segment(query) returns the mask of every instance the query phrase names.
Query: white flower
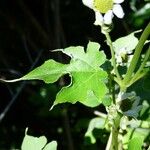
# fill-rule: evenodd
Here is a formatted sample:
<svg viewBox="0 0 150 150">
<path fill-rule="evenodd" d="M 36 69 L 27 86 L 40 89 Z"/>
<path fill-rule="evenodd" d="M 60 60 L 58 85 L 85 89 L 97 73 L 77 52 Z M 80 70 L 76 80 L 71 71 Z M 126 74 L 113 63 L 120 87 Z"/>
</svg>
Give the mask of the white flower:
<svg viewBox="0 0 150 150">
<path fill-rule="evenodd" d="M 124 13 L 122 8 L 120 4 L 125 1 L 123 0 L 82 0 L 83 4 L 92 9 L 95 11 L 95 17 L 96 19 L 94 24 L 97 25 L 99 25 L 108 24 L 108 25 L 112 23 L 112 18 L 114 17 L 114 13 L 118 18 L 122 18 L 124 17 Z"/>
</svg>

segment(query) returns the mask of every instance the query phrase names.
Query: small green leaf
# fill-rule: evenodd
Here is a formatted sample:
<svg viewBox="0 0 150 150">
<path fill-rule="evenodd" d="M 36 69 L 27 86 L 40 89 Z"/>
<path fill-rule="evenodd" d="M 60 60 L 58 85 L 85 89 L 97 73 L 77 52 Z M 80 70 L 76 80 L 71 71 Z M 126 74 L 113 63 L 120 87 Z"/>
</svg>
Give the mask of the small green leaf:
<svg viewBox="0 0 150 150">
<path fill-rule="evenodd" d="M 91 141 L 91 142 L 93 145 L 96 141 L 96 139 L 93 134 L 93 130 L 96 128 L 99 129 L 103 129 L 105 126 L 105 119 L 103 118 L 98 117 L 96 118 L 95 118 L 90 121 L 88 129 L 86 133 L 85 132 L 85 137 L 89 137 Z"/>
<path fill-rule="evenodd" d="M 44 148 L 43 150 L 57 150 L 57 142 L 55 141 L 51 141 L 53 142 L 48 143 Z"/>
<path fill-rule="evenodd" d="M 21 150 L 40 150 L 46 145 L 47 141 L 46 137 L 44 136 L 39 137 L 39 138 L 31 136 L 30 136 L 26 134 L 23 140 L 22 147 L 21 145 Z M 27 133 L 27 130 L 26 131 Z"/>
<path fill-rule="evenodd" d="M 53 141 L 49 143 L 48 143 L 46 146 L 47 140 L 45 136 L 35 137 L 27 135 L 27 130 L 29 129 L 26 129 L 25 136 L 22 143 L 21 150 L 57 150 L 57 142 L 55 141 Z"/>
<path fill-rule="evenodd" d="M 134 138 L 130 140 L 128 148 L 128 150 L 142 150 L 143 139 L 140 137 L 134 137 Z"/>
<path fill-rule="evenodd" d="M 138 39 L 133 35 L 136 33 L 141 31 L 136 31 L 126 36 L 122 37 L 118 39 L 114 42 L 113 43 L 114 49 L 116 53 L 120 53 L 118 52 L 122 49 L 128 53 L 128 52 L 131 53 L 132 53 L 132 50 L 134 50 L 138 42 Z"/>
<path fill-rule="evenodd" d="M 103 99 L 102 102 L 104 106 L 110 106 L 112 102 L 112 98 L 110 96 L 106 95 Z"/>
</svg>

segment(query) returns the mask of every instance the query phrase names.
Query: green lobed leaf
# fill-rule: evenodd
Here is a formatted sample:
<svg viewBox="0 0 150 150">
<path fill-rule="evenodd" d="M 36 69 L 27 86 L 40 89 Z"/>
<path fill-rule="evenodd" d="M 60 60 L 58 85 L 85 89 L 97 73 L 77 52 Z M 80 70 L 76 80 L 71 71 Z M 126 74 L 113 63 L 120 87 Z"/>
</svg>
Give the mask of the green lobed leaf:
<svg viewBox="0 0 150 150">
<path fill-rule="evenodd" d="M 106 60 L 105 54 L 103 52 L 99 52 L 99 48 L 100 48 L 99 44 L 93 42 L 89 42 L 86 53 L 84 52 L 84 48 L 82 47 L 70 47 L 66 49 L 65 48 L 62 52 L 70 56 L 71 58 L 70 64 L 67 69 L 67 72 L 69 72 L 71 77 L 72 77 L 72 81 L 69 86 L 62 88 L 60 92 L 58 93 L 56 97 L 56 102 L 55 100 L 54 105 L 61 103 L 68 102 L 75 103 L 78 101 L 87 106 L 94 107 L 100 104 L 101 103 L 103 98 L 107 92 L 107 88 L 105 84 L 105 80 L 107 79 L 107 73 L 102 69 L 99 66 L 103 64 Z"/>
<path fill-rule="evenodd" d="M 83 47 L 79 46 L 75 47 L 70 47 L 63 50 L 59 50 L 61 51 L 65 54 L 71 57 L 71 60 L 69 64 L 62 64 L 57 62 L 53 60 L 49 60 L 47 61 L 42 65 L 21 78 L 13 81 L 28 80 L 37 79 L 42 80 L 46 83 L 51 83 L 56 82 L 59 78 L 65 74 L 69 74 L 71 78 L 71 82 L 69 86 L 63 87 L 57 95 L 53 106 L 58 104 L 61 103 L 69 102 L 74 104 L 75 103 L 79 101 L 81 103 L 87 106 L 94 107 L 99 105 L 104 97 L 108 90 L 105 84 L 107 77 L 107 73 L 101 68 L 99 67 L 106 61 L 106 57 L 104 53 L 104 52 L 99 51 L 100 46 L 98 43 L 90 42 L 89 43 L 86 52 L 85 52 Z"/>
</svg>

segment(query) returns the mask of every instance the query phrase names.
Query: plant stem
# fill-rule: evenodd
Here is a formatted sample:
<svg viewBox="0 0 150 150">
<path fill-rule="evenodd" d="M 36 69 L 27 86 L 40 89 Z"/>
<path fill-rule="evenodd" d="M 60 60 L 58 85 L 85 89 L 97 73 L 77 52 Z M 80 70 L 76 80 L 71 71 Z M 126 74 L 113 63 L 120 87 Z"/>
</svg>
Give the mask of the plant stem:
<svg viewBox="0 0 150 150">
<path fill-rule="evenodd" d="M 123 114 L 117 113 L 117 115 L 114 119 L 113 124 L 110 135 L 108 140 L 107 145 L 105 150 L 118 150 L 119 142 L 118 138 L 120 126 L 120 122 L 122 115 Z"/>
<path fill-rule="evenodd" d="M 122 113 L 118 112 L 118 110 L 115 102 L 114 107 L 114 109 L 112 106 L 112 110 L 114 111 L 109 111 L 111 117 L 112 115 L 113 117 L 113 121 L 111 118 L 112 122 L 111 120 L 112 125 L 111 123 L 112 126 L 110 135 L 107 143 L 106 150 L 120 150 L 120 147 L 122 147 L 122 141 L 120 141 L 118 137 L 119 133 L 120 126 L 120 122 L 123 115 Z M 123 90 L 120 86 L 120 91 L 121 93 L 126 91 L 127 89 L 127 87 L 124 87 Z M 116 100 L 115 101 L 116 103 Z"/>
<path fill-rule="evenodd" d="M 135 74 L 131 81 L 130 81 L 130 85 L 132 85 L 136 81 L 142 77 L 143 77 L 143 75 L 145 75 L 145 73 L 144 74 L 142 72 L 146 64 L 147 60 L 149 59 L 150 56 L 150 47 L 148 49 L 146 53 L 143 61 L 137 72 Z M 142 75 L 142 76 L 141 75 Z M 139 78 L 140 77 L 140 78 Z"/>
<path fill-rule="evenodd" d="M 128 84 L 128 83 L 131 79 L 133 73 L 135 69 L 140 56 L 142 50 L 145 42 L 147 40 L 150 33 L 150 23 L 149 23 L 142 34 L 138 43 L 136 47 L 134 55 L 130 65 L 125 76 L 124 81 L 123 79 L 124 84 Z"/>
<path fill-rule="evenodd" d="M 115 73 L 117 77 L 118 81 L 121 81 L 121 77 L 119 73 L 116 65 L 116 61 L 115 57 L 114 50 L 112 43 L 111 38 L 108 32 L 106 32 L 105 34 L 107 41 L 108 46 L 109 45 L 111 52 L 112 60 L 112 64 L 114 68 Z"/>
<path fill-rule="evenodd" d="M 112 131 L 109 136 L 109 137 L 106 148 L 105 150 L 110 150 L 111 146 L 112 138 Z"/>
<path fill-rule="evenodd" d="M 130 79 L 131 81 L 132 75 L 135 69 L 143 48 L 144 44 L 148 37 L 150 33 L 150 22 L 145 29 L 141 36 L 138 44 L 135 50 L 135 52 L 133 58 L 125 76 L 125 77 L 122 82 L 122 78 L 119 73 L 118 69 L 116 65 L 116 61 L 115 56 L 113 45 L 109 34 L 108 32 L 105 32 L 106 40 L 107 38 L 107 43 L 109 46 L 111 51 L 112 61 L 112 65 L 113 65 L 116 76 L 115 80 L 113 81 L 117 81 L 117 82 L 120 86 L 120 90 L 124 92 L 127 89 Z M 122 116 L 122 114 L 117 111 L 117 108 L 116 111 L 117 115 L 114 116 L 113 121 L 113 122 L 110 135 L 106 148 L 106 150 L 118 150 L 119 145 L 118 134 L 119 136 L 120 123 Z M 148 50 L 145 56 L 144 60 L 139 69 L 135 75 L 138 77 L 137 75 L 142 71 L 148 59 L 150 54 L 149 49 Z M 112 97 L 113 95 L 113 88 L 111 91 Z M 116 100 L 114 101 L 113 99 L 113 103 L 116 104 Z M 115 98 L 114 96 L 113 98 Z"/>
<path fill-rule="evenodd" d="M 118 150 L 118 144 L 119 146 L 118 138 L 120 123 L 120 121 L 122 116 L 119 112 L 116 117 L 115 119 L 114 117 L 114 123 L 112 127 L 112 139 L 111 150 Z"/>
<path fill-rule="evenodd" d="M 114 76 L 110 74 L 109 75 L 109 93 L 113 94 L 112 95 L 113 104 L 116 104 L 115 97 L 115 89 Z"/>
<path fill-rule="evenodd" d="M 121 117 L 119 113 L 117 111 L 117 116 L 114 118 L 112 127 L 108 142 L 106 148 L 106 150 L 118 150 L 118 137 L 119 131 L 120 121 Z M 122 79 L 119 73 L 118 69 L 116 65 L 116 61 L 115 56 L 113 45 L 111 39 L 111 38 L 108 32 L 105 32 L 105 35 L 107 40 L 107 44 L 109 45 L 111 52 L 112 60 L 112 64 L 116 75 L 115 80 L 112 80 L 112 78 L 110 79 L 111 81 L 111 92 L 113 100 L 113 104 L 116 105 L 115 95 L 115 91 L 114 86 L 112 83 L 114 81 L 116 81 L 120 86 L 120 84 L 122 80 Z"/>
</svg>

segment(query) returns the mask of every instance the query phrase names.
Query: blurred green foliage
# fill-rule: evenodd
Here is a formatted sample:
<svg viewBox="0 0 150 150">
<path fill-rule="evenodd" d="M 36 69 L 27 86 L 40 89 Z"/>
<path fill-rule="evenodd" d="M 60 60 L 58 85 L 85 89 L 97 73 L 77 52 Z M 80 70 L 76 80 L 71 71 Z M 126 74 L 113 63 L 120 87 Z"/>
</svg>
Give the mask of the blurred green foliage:
<svg viewBox="0 0 150 150">
<path fill-rule="evenodd" d="M 44 1 L 36 0 L 32 1 L 28 0 L 19 0 L 9 1 L 1 0 L 0 3 L 0 76 L 8 79 L 17 78 L 28 72 L 30 68 L 40 52 L 42 53 L 35 66 L 42 64 L 47 58 L 52 58 L 60 62 L 67 63 L 69 59 L 68 57 L 62 58 L 62 54 L 57 55 L 48 51 L 58 48 L 63 48 L 72 45 L 87 45 L 89 40 L 95 41 L 103 43 L 104 39 L 103 35 L 99 36 L 100 30 L 99 28 L 93 25 L 94 16 L 90 10 L 82 5 L 81 0 L 42 0 Z M 53 103 L 57 93 L 60 89 L 60 85 L 68 85 L 70 80 L 69 76 L 65 76 L 63 81 L 61 79 L 53 85 L 49 84 L 45 86 L 42 82 L 36 81 L 27 82 L 22 91 L 10 108 L 8 112 L 0 122 L 0 150 L 11 150 L 16 148 L 20 148 L 24 135 L 24 131 L 26 127 L 29 127 L 29 133 L 34 136 L 38 137 L 42 135 L 45 135 L 49 141 L 56 140 L 58 143 L 58 149 L 63 150 L 73 150 L 77 149 L 86 150 L 96 150 L 100 148 L 104 149 L 108 136 L 108 132 L 100 129 L 96 129 L 92 132 L 97 141 L 93 145 L 88 137 L 84 138 L 90 122 L 95 117 L 94 110 L 102 110 L 105 114 L 105 109 L 101 105 L 93 109 L 82 106 L 78 103 L 74 105 L 66 104 L 60 106 L 56 106 L 51 112 L 49 109 Z M 124 19 L 119 21 L 115 20 L 112 35 L 113 39 L 116 39 L 121 36 L 126 35 L 132 31 L 144 28 L 147 23 L 150 19 L 150 11 L 149 0 L 131 0 L 124 2 L 123 8 L 126 14 Z M 149 120 L 150 111 L 148 98 L 149 96 L 149 78 L 147 77 L 132 88 L 136 88 L 137 93 L 143 97 L 143 108 L 139 119 L 144 120 Z M 6 108 L 11 100 L 22 84 L 23 83 L 18 83 L 6 85 L 0 83 L 0 114 Z M 106 49 L 106 53 L 108 57 L 111 56 L 106 45 L 102 44 L 102 49 Z M 141 83 L 145 89 L 146 94 L 141 93 Z M 146 141 L 150 141 L 148 136 Z"/>
</svg>

